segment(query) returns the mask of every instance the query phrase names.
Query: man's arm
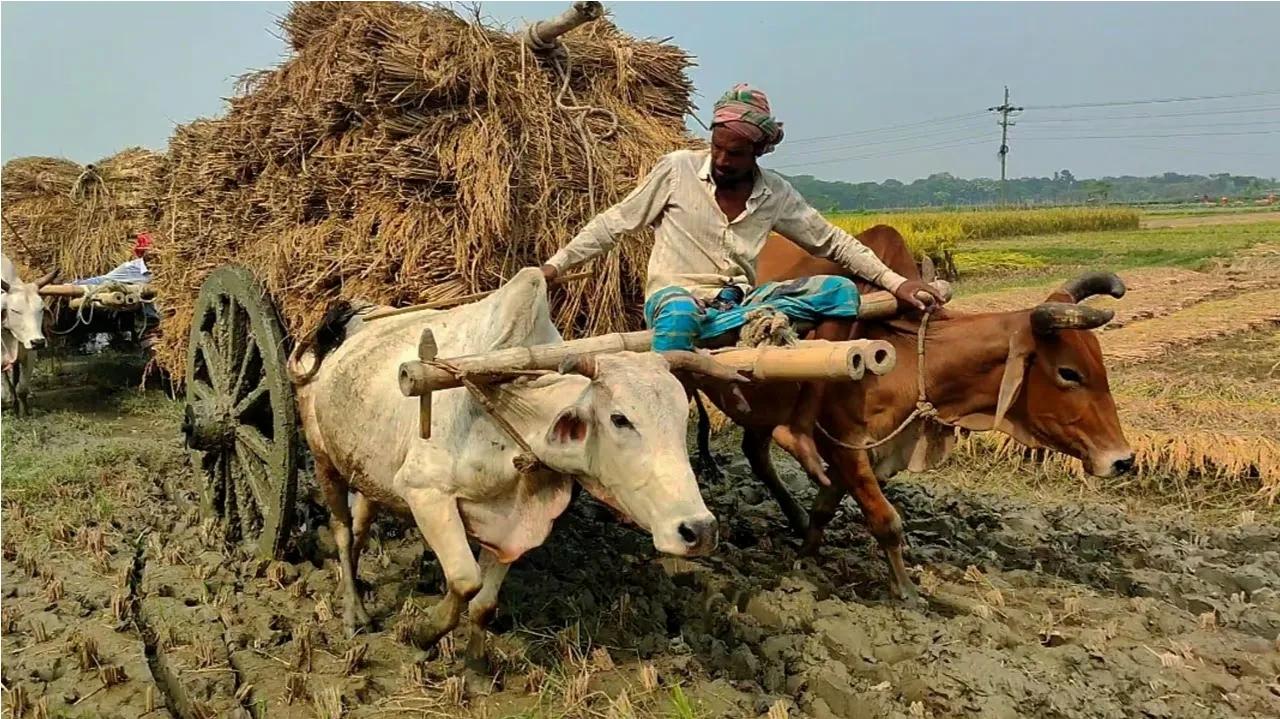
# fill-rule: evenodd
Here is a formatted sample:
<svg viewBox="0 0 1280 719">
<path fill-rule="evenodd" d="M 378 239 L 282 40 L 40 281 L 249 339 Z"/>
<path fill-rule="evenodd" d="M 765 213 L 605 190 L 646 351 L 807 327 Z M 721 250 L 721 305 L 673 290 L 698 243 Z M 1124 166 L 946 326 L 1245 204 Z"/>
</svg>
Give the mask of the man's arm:
<svg viewBox="0 0 1280 719">
<path fill-rule="evenodd" d="M 662 157 L 633 191 L 621 201 L 593 218 L 570 242 L 551 257 L 542 267 L 549 280 L 565 270 L 589 260 L 612 249 L 621 235 L 636 231 L 655 222 L 666 206 L 670 196 L 673 169 L 671 155 Z"/>
<path fill-rule="evenodd" d="M 807 202 L 789 183 L 785 183 L 781 211 L 773 226 L 775 230 L 812 254 L 840 264 L 858 276 L 887 289 L 899 299 L 919 309 L 925 309 L 925 303 L 915 296 L 917 292 L 925 291 L 939 304 L 946 301 L 934 287 L 920 281 L 908 280 L 885 265 L 874 252 L 848 233 L 832 224 Z"/>
</svg>

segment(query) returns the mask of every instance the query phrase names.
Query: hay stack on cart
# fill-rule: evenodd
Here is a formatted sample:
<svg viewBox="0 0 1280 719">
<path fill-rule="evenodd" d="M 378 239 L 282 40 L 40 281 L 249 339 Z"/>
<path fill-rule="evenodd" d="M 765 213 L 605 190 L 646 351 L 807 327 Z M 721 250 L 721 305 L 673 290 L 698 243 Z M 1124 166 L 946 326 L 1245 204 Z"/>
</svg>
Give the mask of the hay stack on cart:
<svg viewBox="0 0 1280 719">
<path fill-rule="evenodd" d="M 43 272 L 58 268 L 64 278 L 98 276 L 129 258 L 134 235 L 152 230 L 158 218 L 164 162 L 164 156 L 142 148 L 131 148 L 84 167 L 67 159 L 40 157 L 17 158 L 6 163 L 0 175 L 3 211 L 3 243 L 7 255 L 30 272 Z"/>
<path fill-rule="evenodd" d="M 180 126 L 169 145 L 170 175 L 156 250 L 155 287 L 166 308 L 157 360 L 179 376 L 199 287 L 214 269 L 231 262 L 247 267 L 277 301 L 287 335 L 303 338 L 318 325 L 332 300 L 358 298 L 388 305 L 422 303 L 493 289 L 521 267 L 538 264 L 572 236 L 593 214 L 621 198 L 660 155 L 690 143 L 683 121 L 690 104 L 689 56 L 676 46 L 629 38 L 604 18 L 576 28 L 562 37 L 562 53 L 536 51 L 521 33 L 496 30 L 444 8 L 388 3 L 296 3 L 281 24 L 295 54 L 277 69 L 246 75 L 225 116 Z M 595 266 L 595 281 L 565 287 L 554 302 L 557 324 L 581 336 L 639 327 L 640 294 L 649 243 L 633 241 Z"/>
</svg>

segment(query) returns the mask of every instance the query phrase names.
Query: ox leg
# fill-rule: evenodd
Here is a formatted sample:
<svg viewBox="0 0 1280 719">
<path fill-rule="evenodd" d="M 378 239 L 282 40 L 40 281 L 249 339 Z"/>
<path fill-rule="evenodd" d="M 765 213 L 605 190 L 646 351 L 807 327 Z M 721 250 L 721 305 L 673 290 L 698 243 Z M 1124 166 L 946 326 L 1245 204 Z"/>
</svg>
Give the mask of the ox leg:
<svg viewBox="0 0 1280 719">
<path fill-rule="evenodd" d="M 418 631 L 414 641 L 421 648 L 431 646 L 457 626 L 464 606 L 482 589 L 481 571 L 469 546 L 465 528 L 454 497 L 432 490 L 410 489 L 405 497 L 424 539 L 438 559 L 446 579 L 446 594 L 443 600 L 434 607 L 425 627 Z M 398 480 L 398 484 L 404 485 L 404 481 Z"/>
<path fill-rule="evenodd" d="M 769 455 L 769 449 L 771 442 L 770 431 L 758 428 L 743 428 L 742 450 L 755 476 L 760 479 L 780 506 L 792 529 L 799 536 L 804 536 L 809 524 L 804 511 L 790 493 L 777 474 Z"/>
<path fill-rule="evenodd" d="M 901 600 L 915 601 L 919 598 L 915 586 L 906 571 L 903 555 L 905 540 L 902 522 L 897 511 L 883 494 L 867 453 L 841 449 L 837 466 L 850 467 L 849 471 L 839 471 L 840 478 L 858 503 L 863 513 L 869 531 L 877 541 L 884 553 L 890 569 L 889 588 L 894 597 Z"/>
<path fill-rule="evenodd" d="M 344 590 L 343 623 L 348 636 L 353 636 L 361 629 L 369 626 L 370 620 L 364 606 L 356 583 L 356 566 L 353 554 L 352 517 L 348 502 L 348 488 L 338 472 L 326 459 L 317 455 L 315 464 L 317 479 L 323 490 L 330 513 L 330 527 L 338 552 Z"/>
<path fill-rule="evenodd" d="M 796 459 L 808 474 L 825 487 L 830 483 L 814 438 L 814 432 L 825 394 L 826 382 L 810 382 L 803 384 L 789 424 L 779 426 L 773 430 L 773 439 Z M 851 333 L 852 322 L 843 320 L 825 320 L 817 326 L 813 335 L 817 339 L 836 341 L 847 340 Z"/>
<path fill-rule="evenodd" d="M 483 550 L 479 561 L 482 578 L 482 584 L 481 588 L 470 601 L 468 607 L 469 616 L 472 623 L 482 628 L 488 625 L 496 610 L 500 589 L 511 565 L 501 563 L 495 554 L 487 550 Z"/>
<path fill-rule="evenodd" d="M 696 389 L 686 388 L 690 395 L 696 407 L 698 416 L 696 433 L 697 445 L 697 454 L 699 462 L 699 472 L 704 480 L 713 481 L 721 479 L 721 474 L 716 464 L 710 448 L 710 420 L 702 398 Z"/>
<path fill-rule="evenodd" d="M 468 660 L 479 663 L 484 657 L 485 629 L 496 611 L 500 589 L 511 565 L 501 563 L 495 554 L 487 550 L 482 550 L 479 561 L 482 578 L 482 588 L 469 602 L 468 611 L 471 629 L 467 652 Z"/>
<path fill-rule="evenodd" d="M 364 549 L 367 544 L 369 533 L 375 514 L 375 508 L 372 502 L 362 493 L 356 491 L 354 503 L 351 508 L 352 518 L 352 533 L 353 537 L 352 550 L 352 575 L 358 577 L 358 566 Z"/>
<path fill-rule="evenodd" d="M 839 484 L 820 488 L 809 514 L 808 528 L 804 535 L 804 541 L 799 551 L 800 556 L 816 556 L 823 542 L 824 533 L 826 528 L 834 517 L 841 501 L 847 493 L 844 487 Z"/>
<path fill-rule="evenodd" d="M 30 364 L 33 354 L 21 350 L 19 356 L 12 368 L 14 410 L 17 417 L 28 417 L 30 413 L 29 400 L 30 396 L 29 377 Z"/>
</svg>

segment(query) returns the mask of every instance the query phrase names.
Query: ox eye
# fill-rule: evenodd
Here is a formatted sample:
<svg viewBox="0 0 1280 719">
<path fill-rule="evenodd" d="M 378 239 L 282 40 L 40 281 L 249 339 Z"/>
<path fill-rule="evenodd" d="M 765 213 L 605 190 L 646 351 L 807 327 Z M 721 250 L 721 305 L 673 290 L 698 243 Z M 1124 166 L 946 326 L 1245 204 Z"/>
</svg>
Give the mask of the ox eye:
<svg viewBox="0 0 1280 719">
<path fill-rule="evenodd" d="M 1076 385 L 1083 384 L 1083 378 L 1080 373 L 1071 368 L 1063 367 L 1057 370 L 1058 377 L 1065 383 Z"/>
<path fill-rule="evenodd" d="M 619 413 L 613 413 L 611 416 L 611 421 L 614 426 L 618 428 L 634 428 L 634 426 L 630 420 L 623 414 Z"/>
</svg>

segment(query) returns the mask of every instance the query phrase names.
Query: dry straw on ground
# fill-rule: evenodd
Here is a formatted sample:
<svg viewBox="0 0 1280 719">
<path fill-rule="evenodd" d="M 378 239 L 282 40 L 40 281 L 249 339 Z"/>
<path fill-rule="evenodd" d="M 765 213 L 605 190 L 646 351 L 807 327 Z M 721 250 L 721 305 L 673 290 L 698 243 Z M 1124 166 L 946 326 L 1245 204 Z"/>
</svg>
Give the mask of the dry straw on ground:
<svg viewBox="0 0 1280 719">
<path fill-rule="evenodd" d="M 139 233 L 154 230 L 159 214 L 158 202 L 164 170 L 164 157 L 143 148 L 130 148 L 85 167 L 68 160 L 39 157 L 15 158 L 4 165 L 2 174 L 3 240 L 5 252 L 28 273 L 42 273 L 59 267 L 65 278 L 92 276 L 105 273 L 129 257 L 133 239 Z"/>
<path fill-rule="evenodd" d="M 1100 335 L 1103 352 L 1110 366 L 1136 363 L 1157 358 L 1177 348 L 1254 329 L 1280 325 L 1280 289 L 1249 292 L 1225 299 L 1205 301 L 1165 316 L 1129 325 Z"/>
<path fill-rule="evenodd" d="M 191 313 L 199 286 L 211 270 L 232 261 L 251 267 L 280 306 L 288 333 L 296 339 L 315 328 L 330 302 L 342 296 L 401 306 L 495 288 L 521 267 L 539 264 L 602 209 L 623 196 L 660 155 L 688 144 L 683 118 L 690 106 L 689 57 L 675 46 L 629 38 L 604 19 L 579 28 L 563 38 L 569 53 L 569 83 L 562 95 L 558 65 L 538 60 L 513 33 L 495 30 L 443 8 L 387 3 L 315 3 L 295 4 L 281 25 L 296 54 L 277 69 L 246 75 L 225 116 L 181 126 L 171 140 L 158 255 L 157 284 L 165 303 L 160 363 L 172 371 L 182 368 Z M 558 324 L 582 335 L 636 327 L 648 242 L 632 241 L 596 264 L 596 279 L 564 289 L 554 303 Z"/>
</svg>

